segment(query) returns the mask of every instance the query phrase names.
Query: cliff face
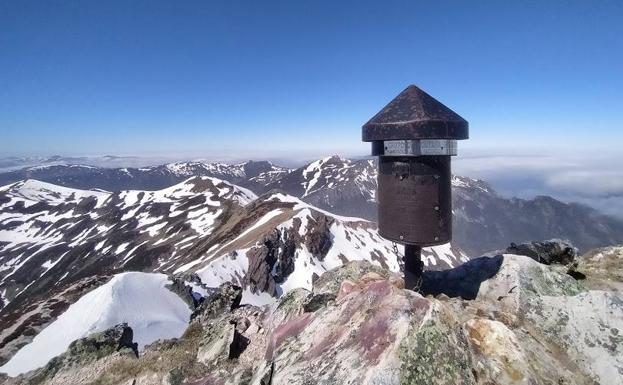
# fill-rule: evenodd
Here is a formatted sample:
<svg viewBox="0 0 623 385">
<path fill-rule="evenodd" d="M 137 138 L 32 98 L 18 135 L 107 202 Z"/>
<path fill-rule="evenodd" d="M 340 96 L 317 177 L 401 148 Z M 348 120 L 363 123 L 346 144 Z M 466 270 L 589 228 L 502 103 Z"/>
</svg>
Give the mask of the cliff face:
<svg viewBox="0 0 623 385">
<path fill-rule="evenodd" d="M 272 307 L 240 306 L 242 290 L 228 283 L 202 303 L 193 315 L 186 333 L 179 339 L 163 341 L 148 346 L 137 358 L 122 351 L 61 361 L 74 363 L 32 372 L 20 378 L 7 380 L 8 384 L 25 384 L 34 379 L 43 384 L 274 384 L 605 384 L 623 384 L 623 298 L 615 291 L 591 290 L 569 275 L 565 266 L 541 264 L 529 257 L 506 254 L 472 260 L 455 269 L 428 273 L 427 279 L 436 292 L 426 296 L 404 289 L 404 282 L 398 275 L 365 261 L 354 261 L 324 274 L 314 282 L 313 290 L 295 289 L 285 295 Z"/>
</svg>

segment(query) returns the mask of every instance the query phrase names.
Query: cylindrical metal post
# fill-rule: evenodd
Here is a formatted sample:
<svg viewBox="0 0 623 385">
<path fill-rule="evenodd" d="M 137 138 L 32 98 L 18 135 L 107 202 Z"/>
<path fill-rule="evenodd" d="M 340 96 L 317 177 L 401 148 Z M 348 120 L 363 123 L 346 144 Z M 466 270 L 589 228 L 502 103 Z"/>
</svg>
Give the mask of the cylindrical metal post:
<svg viewBox="0 0 623 385">
<path fill-rule="evenodd" d="M 421 259 L 421 247 L 413 245 L 407 244 L 404 247 L 404 254 L 403 258 L 405 277 L 405 286 L 406 288 L 418 291 L 421 285 L 421 283 L 424 265 Z"/>
</svg>

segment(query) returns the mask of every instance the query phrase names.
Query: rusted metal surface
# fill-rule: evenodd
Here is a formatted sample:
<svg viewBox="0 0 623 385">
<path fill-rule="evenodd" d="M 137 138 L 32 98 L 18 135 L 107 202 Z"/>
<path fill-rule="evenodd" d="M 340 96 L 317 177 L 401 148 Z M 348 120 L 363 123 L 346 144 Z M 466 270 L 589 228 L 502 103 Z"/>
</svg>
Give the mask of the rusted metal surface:
<svg viewBox="0 0 623 385">
<path fill-rule="evenodd" d="M 364 142 L 384 140 L 425 139 L 468 139 L 468 122 L 460 116 L 416 86 L 410 85 L 363 126 L 362 137 Z"/>
<path fill-rule="evenodd" d="M 450 175 L 450 156 L 394 157 L 388 157 L 382 156 L 379 162 L 378 187 L 378 221 L 380 235 L 387 239 L 403 244 L 426 246 L 436 245 L 446 243 L 451 240 L 452 217 Z"/>
</svg>

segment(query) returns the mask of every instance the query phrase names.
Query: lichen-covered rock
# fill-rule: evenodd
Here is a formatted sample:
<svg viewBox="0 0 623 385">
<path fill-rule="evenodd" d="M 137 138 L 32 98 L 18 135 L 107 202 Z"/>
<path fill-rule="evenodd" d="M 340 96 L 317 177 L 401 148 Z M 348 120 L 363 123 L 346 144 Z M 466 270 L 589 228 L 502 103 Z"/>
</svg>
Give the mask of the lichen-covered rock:
<svg viewBox="0 0 623 385">
<path fill-rule="evenodd" d="M 188 383 L 199 384 L 238 384 L 249 383 L 254 374 L 261 373 L 265 369 L 266 363 L 265 357 L 270 335 L 269 322 L 265 313 L 259 308 L 252 306 L 242 306 L 224 314 L 215 316 L 209 319 L 203 319 L 201 323 L 202 332 L 200 336 L 195 360 L 203 365 L 204 370 L 202 375 L 189 376 L 187 373 L 184 377 Z"/>
<path fill-rule="evenodd" d="M 138 357 L 137 344 L 133 342 L 133 331 L 126 323 L 117 325 L 104 331 L 92 334 L 84 338 L 78 339 L 70 344 L 64 358 L 78 361 L 101 357 L 123 349 L 129 349 Z"/>
<path fill-rule="evenodd" d="M 344 281 L 334 304 L 320 309 L 312 313 L 304 313 L 278 326 L 274 333 L 272 358 L 274 365 L 272 384 L 303 384 L 307 383 L 328 384 L 351 383 L 363 384 L 374 383 L 399 383 L 401 362 L 398 354 L 400 343 L 408 334 L 412 322 L 418 323 L 424 320 L 430 310 L 431 302 L 416 293 L 402 289 L 380 275 L 359 281 Z"/>
<path fill-rule="evenodd" d="M 206 298 L 192 314 L 190 319 L 208 319 L 228 312 L 238 307 L 240 304 L 242 297 L 242 290 L 240 287 L 230 283 L 225 283 L 219 287 L 219 289 Z"/>
<path fill-rule="evenodd" d="M 465 328 L 473 351 L 472 360 L 472 365 L 476 378 L 488 378 L 497 384 L 507 384 L 527 382 L 526 380 L 529 376 L 530 370 L 527 357 L 515 333 L 506 325 L 502 322 L 479 317 L 472 319 L 465 323 Z"/>
<path fill-rule="evenodd" d="M 104 366 L 97 363 L 112 355 L 129 357 L 130 360 L 138 358 L 137 344 L 133 342 L 133 330 L 126 324 L 120 324 L 101 332 L 95 333 L 72 342 L 66 352 L 50 360 L 44 367 L 17 378 L 16 383 L 35 384 L 43 383 L 48 384 L 76 384 L 83 383 L 84 377 L 78 382 L 74 375 L 67 375 L 74 370 L 80 371 L 85 367 L 93 366 L 92 375 L 99 375 Z"/>
<path fill-rule="evenodd" d="M 589 291 L 562 270 L 538 263 L 526 257 L 513 255 L 504 255 L 498 273 L 481 284 L 476 299 L 472 301 L 450 301 L 449 305 L 455 309 L 455 314 L 466 320 L 463 324 L 469 335 L 479 382 L 483 376 L 498 384 L 521 384 L 525 383 L 554 384 L 570 384 L 623 383 L 620 376 L 615 380 L 604 381 L 619 371 L 623 371 L 623 350 L 614 347 L 617 342 L 610 329 L 620 330 L 623 325 L 623 311 L 620 297 L 612 293 Z"/>
<path fill-rule="evenodd" d="M 310 381 L 317 383 L 409 384 L 596 384 L 615 375 L 623 361 L 613 330 L 619 330 L 623 317 L 612 293 L 604 294 L 609 299 L 599 302 L 593 298 L 597 293 L 588 291 L 577 281 L 559 269 L 538 263 L 524 256 L 506 255 L 474 260 L 453 271 L 432 274 L 429 278 L 436 277 L 439 299 L 424 297 L 391 284 L 391 276 L 354 263 L 332 272 L 319 280 L 319 290 L 336 292 L 337 296 L 334 304 L 289 320 L 277 328 L 274 361 L 273 384 L 303 384 Z M 593 323 L 610 326 L 600 331 L 580 314 L 588 314 Z M 459 299 L 464 292 L 470 293 L 472 300 Z M 341 280 L 341 286 L 335 290 L 335 281 Z M 464 283 L 471 276 L 473 283 Z M 408 303 L 418 303 L 410 309 Z M 423 313 L 415 309 L 427 309 Z"/>
<path fill-rule="evenodd" d="M 392 275 L 396 281 L 402 279 L 389 271 L 365 261 L 352 261 L 339 268 L 328 271 L 323 274 L 313 283 L 313 291 L 316 293 L 322 293 L 324 292 L 336 294 L 345 280 L 356 282 L 363 276 L 370 272 L 374 272 L 378 274 L 382 277 L 388 278 Z"/>
<path fill-rule="evenodd" d="M 425 320 L 412 319 L 410 331 L 400 344 L 399 356 L 400 360 L 400 384 L 409 385 L 429 384 L 433 385 L 460 385 L 475 384 L 476 380 L 472 372 L 472 359 L 469 354 L 465 354 L 469 349 L 468 341 L 457 320 L 444 308 L 434 301 Z"/>
<path fill-rule="evenodd" d="M 271 323 L 274 325 L 279 325 L 286 322 L 290 319 L 298 316 L 305 312 L 304 308 L 312 292 L 302 288 L 298 288 L 290 291 L 280 298 L 280 300 L 271 314 Z"/>
<path fill-rule="evenodd" d="M 623 383 L 623 337 L 620 332 L 623 327 L 623 299 L 611 293 L 599 291 L 591 291 L 572 296 L 564 296 L 560 297 L 546 296 L 535 298 L 528 308 L 526 314 L 526 319 L 537 325 L 539 330 L 546 339 L 557 346 L 584 372 L 588 374 L 598 383 Z"/>
<path fill-rule="evenodd" d="M 303 312 L 314 312 L 332 303 L 336 299 L 336 295 L 329 293 L 315 293 L 309 295 L 306 299 L 303 305 Z"/>
<path fill-rule="evenodd" d="M 478 258 L 450 271 L 427 273 L 427 296 L 404 289 L 404 282 L 399 276 L 365 262 L 352 262 L 326 273 L 315 282 L 313 292 L 299 288 L 286 294 L 271 309 L 239 304 L 240 288 L 226 284 L 200 306 L 184 335 L 178 339 L 163 341 L 148 346 L 138 359 L 127 355 L 114 354 L 81 361 L 74 365 L 62 360 L 53 376 L 8 379 L 9 384 L 79 384 L 76 380 L 94 372 L 97 377 L 90 384 L 165 385 L 305 385 L 309 384 L 422 385 L 468 384 L 481 385 L 589 385 L 602 384 L 623 385 L 623 300 L 617 292 L 589 290 L 559 267 L 539 263 L 529 257 L 506 254 L 489 258 Z M 88 345 L 74 350 L 91 352 Z"/>
</svg>

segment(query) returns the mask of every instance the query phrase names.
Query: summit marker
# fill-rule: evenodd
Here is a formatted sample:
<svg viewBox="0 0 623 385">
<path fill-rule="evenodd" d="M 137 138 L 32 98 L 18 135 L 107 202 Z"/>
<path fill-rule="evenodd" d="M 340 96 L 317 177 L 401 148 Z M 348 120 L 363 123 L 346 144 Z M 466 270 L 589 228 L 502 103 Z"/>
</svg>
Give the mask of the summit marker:
<svg viewBox="0 0 623 385">
<path fill-rule="evenodd" d="M 365 124 L 362 128 L 362 141 L 372 143 L 372 156 L 379 156 L 378 191 L 378 223 L 380 236 L 405 246 L 404 258 L 406 283 L 410 288 L 418 290 L 424 268 L 421 259 L 421 248 L 450 242 L 452 237 L 451 164 L 451 156 L 457 155 L 457 140 L 468 139 L 468 122 L 453 111 L 415 85 L 410 85 Z"/>
</svg>

